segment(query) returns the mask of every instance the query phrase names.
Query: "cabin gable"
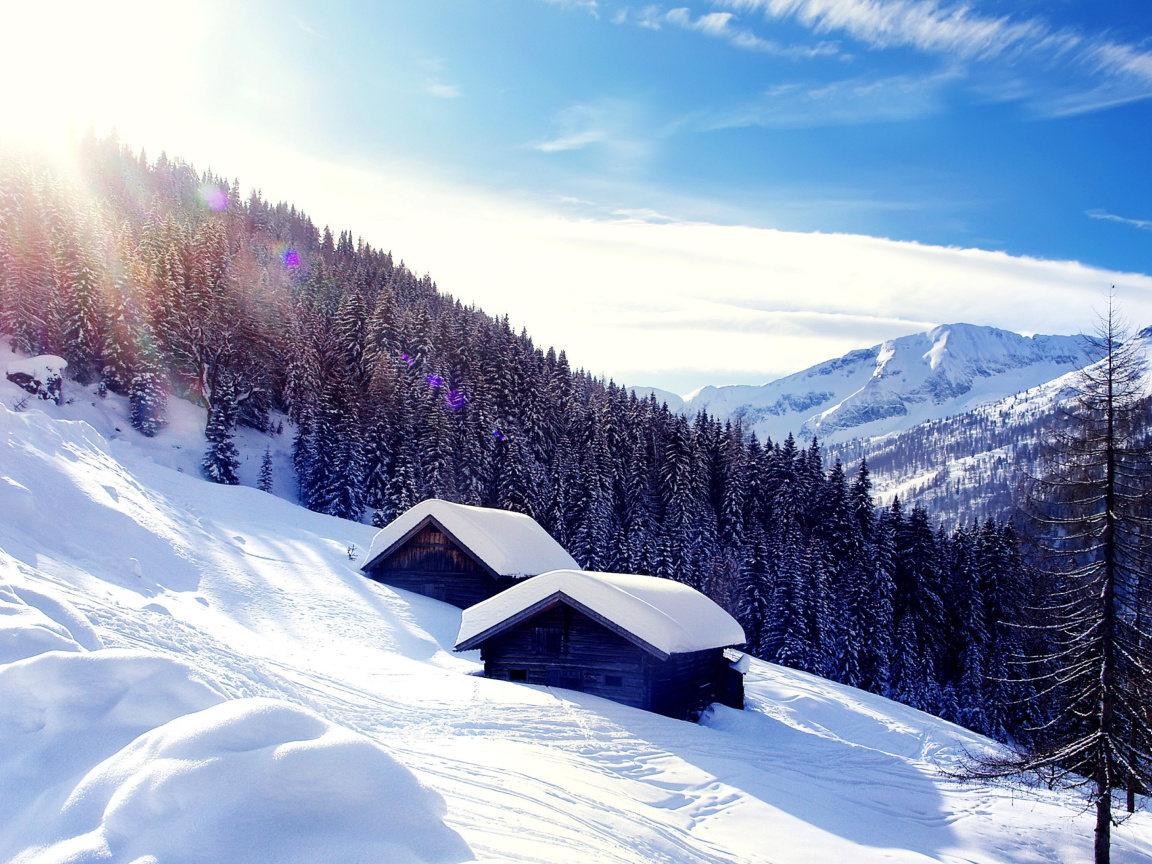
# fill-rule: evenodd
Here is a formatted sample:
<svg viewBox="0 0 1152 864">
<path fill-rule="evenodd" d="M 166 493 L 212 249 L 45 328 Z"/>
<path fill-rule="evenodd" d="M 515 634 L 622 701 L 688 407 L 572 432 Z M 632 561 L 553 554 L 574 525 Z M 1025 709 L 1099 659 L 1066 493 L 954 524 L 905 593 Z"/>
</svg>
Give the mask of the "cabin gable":
<svg viewBox="0 0 1152 864">
<path fill-rule="evenodd" d="M 365 566 L 364 572 L 376 581 L 446 602 L 465 609 L 494 595 L 516 581 L 499 577 L 430 515 L 396 543 Z"/>
</svg>

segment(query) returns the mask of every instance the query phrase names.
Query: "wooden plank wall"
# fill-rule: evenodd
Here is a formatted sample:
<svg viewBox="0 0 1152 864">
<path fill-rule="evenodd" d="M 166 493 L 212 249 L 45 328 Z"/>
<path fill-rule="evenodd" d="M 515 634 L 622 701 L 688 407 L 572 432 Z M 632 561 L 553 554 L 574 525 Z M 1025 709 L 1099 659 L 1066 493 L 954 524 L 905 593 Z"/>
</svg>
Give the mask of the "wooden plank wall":
<svg viewBox="0 0 1152 864">
<path fill-rule="evenodd" d="M 490 639 L 482 645 L 482 656 L 485 662 L 485 674 L 489 677 L 552 686 L 566 686 L 636 707 L 648 709 L 651 703 L 647 667 L 649 654 L 566 604 L 559 604 Z M 562 634 L 559 655 L 539 651 L 536 628 L 559 629 Z M 518 670 L 526 676 L 520 679 L 512 675 L 513 670 Z M 574 677 L 565 676 L 566 684 L 559 679 L 564 671 Z"/>
<path fill-rule="evenodd" d="M 385 560 L 366 571 L 370 577 L 380 582 L 447 602 L 460 608 L 467 608 L 492 596 L 514 583 L 514 580 L 496 580 L 434 525 L 429 524 L 388 556 Z"/>
</svg>

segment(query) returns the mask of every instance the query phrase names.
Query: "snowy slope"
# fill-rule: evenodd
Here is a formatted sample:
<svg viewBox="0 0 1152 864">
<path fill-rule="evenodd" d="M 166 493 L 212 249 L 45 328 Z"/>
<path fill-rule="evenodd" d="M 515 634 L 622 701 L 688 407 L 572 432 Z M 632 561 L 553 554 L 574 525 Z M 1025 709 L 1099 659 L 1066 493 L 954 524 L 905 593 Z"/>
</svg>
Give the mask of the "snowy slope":
<svg viewBox="0 0 1152 864">
<path fill-rule="evenodd" d="M 460 626 L 460 610 L 363 579 L 345 551 L 351 542 L 367 549 L 373 529 L 308 512 L 251 488 L 214 486 L 161 463 L 158 441 L 142 442 L 129 432 L 112 442 L 86 422 L 50 417 L 37 404 L 22 412 L 0 411 L 0 860 L 24 862 L 458 861 L 589 862 L 1073 862 L 1090 855 L 1091 819 L 1060 793 L 956 785 L 937 772 L 988 741 L 886 700 L 766 664 L 753 662 L 748 682 L 750 711 L 717 710 L 698 726 L 671 720 L 582 694 L 477 678 L 477 658 L 447 651 Z M 1142 813 L 1117 832 L 1116 860 L 1152 863 L 1152 819 Z M 194 452 L 199 444 L 172 436 L 167 447 Z M 80 400 L 49 412 L 94 409 Z"/>
<path fill-rule="evenodd" d="M 1084 340 L 1077 336 L 1025 336 L 999 329 L 967 324 L 946 325 L 863 349 L 763 385 L 706 386 L 686 396 L 668 400 L 668 394 L 648 388 L 634 388 L 641 397 L 655 391 L 658 401 L 668 401 L 669 408 L 692 415 L 703 409 L 722 420 L 739 418 L 760 437 L 782 441 L 790 432 L 802 441 L 817 435 L 825 443 L 889 434 L 929 420 L 957 414 L 1052 380 L 1083 364 L 1086 357 Z"/>
</svg>

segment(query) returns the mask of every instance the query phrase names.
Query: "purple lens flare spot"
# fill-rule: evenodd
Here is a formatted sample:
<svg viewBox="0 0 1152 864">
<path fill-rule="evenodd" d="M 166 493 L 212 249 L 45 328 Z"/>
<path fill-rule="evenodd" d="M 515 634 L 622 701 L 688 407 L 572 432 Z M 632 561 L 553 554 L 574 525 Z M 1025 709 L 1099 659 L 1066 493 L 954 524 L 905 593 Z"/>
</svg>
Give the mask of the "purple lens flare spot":
<svg viewBox="0 0 1152 864">
<path fill-rule="evenodd" d="M 298 269 L 300 265 L 300 260 L 299 253 L 294 248 L 288 247 L 283 254 L 283 259 L 285 267 L 290 270 Z"/>
<path fill-rule="evenodd" d="M 442 383 L 441 376 L 435 374 L 431 374 L 427 376 L 427 380 L 430 387 L 434 389 L 440 387 Z"/>
<path fill-rule="evenodd" d="M 211 184 L 203 184 L 200 190 L 201 197 L 210 209 L 215 212 L 223 211 L 228 206 L 228 193 L 219 187 Z"/>
</svg>

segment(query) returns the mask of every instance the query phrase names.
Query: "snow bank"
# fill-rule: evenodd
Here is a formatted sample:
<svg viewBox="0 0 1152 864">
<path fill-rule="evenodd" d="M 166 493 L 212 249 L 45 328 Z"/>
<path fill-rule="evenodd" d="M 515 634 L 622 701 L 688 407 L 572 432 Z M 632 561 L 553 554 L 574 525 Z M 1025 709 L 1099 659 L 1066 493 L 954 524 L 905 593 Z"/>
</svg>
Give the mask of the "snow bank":
<svg viewBox="0 0 1152 864">
<path fill-rule="evenodd" d="M 53 620 L 38 609 L 24 602 L 9 585 L 0 584 L 0 664 L 15 662 L 49 651 L 81 651 L 81 647 L 66 627 Z"/>
<path fill-rule="evenodd" d="M 411 772 L 367 738 L 333 725 L 305 709 L 268 699 L 243 699 L 223 703 L 174 720 L 142 736 L 88 773 L 72 792 L 58 816 L 55 842 L 14 859 L 39 864 L 88 861 L 239 862 L 269 861 L 308 864 L 363 862 L 455 862 L 473 859 L 460 836 L 442 823 L 446 807 L 440 795 L 420 784 Z"/>
<path fill-rule="evenodd" d="M 458 648 L 496 628 L 509 618 L 556 594 L 578 602 L 665 654 L 683 653 L 744 644 L 745 636 L 739 624 L 717 604 L 695 589 L 672 580 L 640 575 L 599 573 L 577 570 L 556 570 L 524 581 L 464 611 L 457 643 Z"/>
<path fill-rule="evenodd" d="M 151 652 L 103 650 L 94 652 L 72 653 L 53 651 L 0 667 L 0 811 L 7 815 L 0 833 L 0 859 L 8 860 L 40 833 L 40 827 L 52 818 L 80 778 L 94 766 L 134 740 L 138 735 L 190 711 L 200 711 L 224 698 L 204 682 L 192 666 Z"/>
<path fill-rule="evenodd" d="M 377 533 L 373 540 L 367 557 L 366 568 L 379 556 L 390 549 L 430 517 L 500 576 L 511 577 L 532 576 L 552 570 L 579 568 L 577 563 L 532 517 L 508 511 L 457 504 L 437 499 L 428 499 L 411 508 Z"/>
</svg>

